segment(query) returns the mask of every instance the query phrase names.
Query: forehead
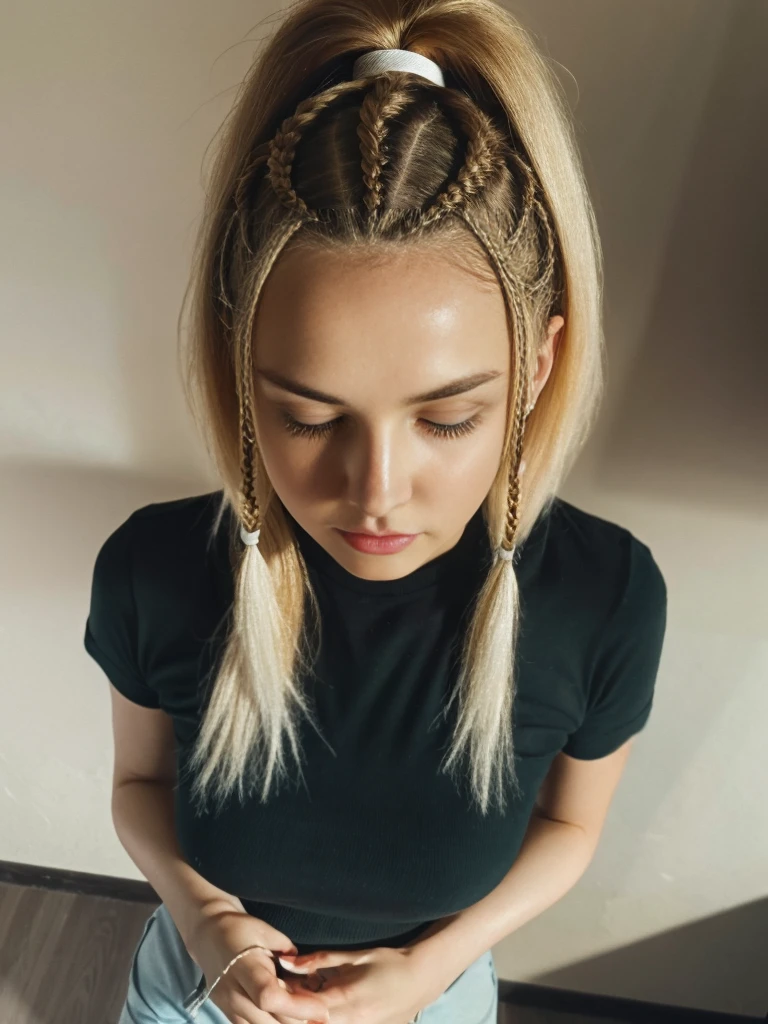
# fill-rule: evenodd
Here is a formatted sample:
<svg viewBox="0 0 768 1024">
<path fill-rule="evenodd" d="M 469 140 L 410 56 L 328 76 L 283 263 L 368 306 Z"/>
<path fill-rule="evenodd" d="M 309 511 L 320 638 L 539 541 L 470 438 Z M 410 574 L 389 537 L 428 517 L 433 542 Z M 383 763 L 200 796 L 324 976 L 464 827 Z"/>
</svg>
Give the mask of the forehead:
<svg viewBox="0 0 768 1024">
<path fill-rule="evenodd" d="M 373 260 L 347 251 L 330 252 L 299 249 L 286 253 L 278 260 L 264 286 L 254 326 L 254 355 L 258 365 L 289 372 L 297 369 L 322 375 L 329 389 L 340 380 L 351 385 L 360 374 L 388 373 L 400 366 L 408 392 L 414 391 L 414 376 L 427 387 L 453 375 L 492 368 L 507 369 L 510 345 L 506 308 L 500 287 L 495 282 L 485 283 L 441 255 L 422 248 L 379 254 Z"/>
</svg>

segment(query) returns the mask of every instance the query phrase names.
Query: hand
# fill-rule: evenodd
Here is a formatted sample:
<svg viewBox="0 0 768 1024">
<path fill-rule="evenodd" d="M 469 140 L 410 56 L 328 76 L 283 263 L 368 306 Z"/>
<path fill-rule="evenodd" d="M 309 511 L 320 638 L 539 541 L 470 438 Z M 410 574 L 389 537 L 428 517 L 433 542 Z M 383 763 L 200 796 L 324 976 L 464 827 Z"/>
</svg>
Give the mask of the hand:
<svg viewBox="0 0 768 1024">
<path fill-rule="evenodd" d="M 280 954 L 280 961 L 291 970 L 316 973 L 326 980 L 316 996 L 330 1012 L 331 1024 L 408 1024 L 418 1011 L 440 996 L 443 990 L 441 980 L 430 976 L 421 962 L 417 967 L 411 947 L 378 947 L 364 950 L 320 951 L 300 957 Z"/>
<path fill-rule="evenodd" d="M 203 909 L 187 946 L 189 954 L 202 970 L 208 987 L 219 979 L 207 1001 L 214 1003 L 233 1024 L 300 1024 L 304 1022 L 329 1021 L 327 1007 L 301 982 L 294 983 L 278 978 L 275 962 L 269 952 L 282 953 L 296 952 L 296 948 L 289 938 L 266 922 L 232 906 L 217 904 Z M 232 965 L 223 977 L 218 978 L 233 958 L 244 949 L 255 944 L 265 946 L 266 950 L 250 950 Z"/>
</svg>

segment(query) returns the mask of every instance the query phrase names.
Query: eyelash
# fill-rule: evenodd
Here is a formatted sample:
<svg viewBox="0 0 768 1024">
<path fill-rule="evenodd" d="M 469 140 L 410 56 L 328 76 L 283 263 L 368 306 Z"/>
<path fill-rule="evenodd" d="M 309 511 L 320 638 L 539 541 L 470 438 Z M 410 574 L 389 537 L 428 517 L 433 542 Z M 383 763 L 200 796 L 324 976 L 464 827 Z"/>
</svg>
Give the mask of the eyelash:
<svg viewBox="0 0 768 1024">
<path fill-rule="evenodd" d="M 284 413 L 284 423 L 288 432 L 295 436 L 302 436 L 316 439 L 329 434 L 336 424 L 344 418 L 340 417 L 322 424 L 314 425 L 305 424 L 298 421 L 288 413 Z M 426 420 L 422 421 L 428 425 L 428 432 L 435 436 L 445 440 L 457 438 L 471 433 L 480 422 L 480 417 L 476 416 L 456 424 L 439 424 Z"/>
</svg>

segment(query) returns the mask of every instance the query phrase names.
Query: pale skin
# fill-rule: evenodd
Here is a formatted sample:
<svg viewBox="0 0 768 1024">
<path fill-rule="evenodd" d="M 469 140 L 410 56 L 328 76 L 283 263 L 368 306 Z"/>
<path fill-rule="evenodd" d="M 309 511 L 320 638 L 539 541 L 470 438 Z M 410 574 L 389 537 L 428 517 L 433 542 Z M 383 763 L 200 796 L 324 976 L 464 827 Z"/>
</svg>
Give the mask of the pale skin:
<svg viewBox="0 0 768 1024">
<path fill-rule="evenodd" d="M 511 349 L 501 289 L 486 287 L 456 266 L 423 252 L 402 252 L 372 267 L 350 256 L 295 252 L 278 261 L 264 288 L 254 328 L 257 441 L 269 476 L 281 501 L 303 528 L 352 574 L 366 579 L 393 580 L 408 574 L 454 546 L 493 483 L 501 456 L 507 411 Z M 541 788 L 520 854 L 501 883 L 479 902 L 437 923 L 406 948 L 317 953 L 293 962 L 307 970 L 336 968 L 316 996 L 327 1006 L 332 1024 L 402 1024 L 435 999 L 479 956 L 560 899 L 581 876 L 591 861 L 630 749 L 631 740 L 607 757 L 586 762 L 559 753 Z M 362 553 L 349 546 L 333 529 L 419 533 L 417 540 L 400 553 L 385 556 Z M 551 372 L 565 320 L 557 315 L 549 320 L 532 369 L 529 404 L 537 399 Z M 495 373 L 493 379 L 451 397 L 408 404 L 408 400 L 472 374 Z M 473 430 L 455 438 L 432 436 L 428 424 L 454 424 L 475 419 Z M 321 436 L 294 436 L 285 426 L 285 416 L 307 425 L 335 424 Z M 332 403 L 301 397 L 289 390 L 292 382 L 334 398 Z"/>
</svg>

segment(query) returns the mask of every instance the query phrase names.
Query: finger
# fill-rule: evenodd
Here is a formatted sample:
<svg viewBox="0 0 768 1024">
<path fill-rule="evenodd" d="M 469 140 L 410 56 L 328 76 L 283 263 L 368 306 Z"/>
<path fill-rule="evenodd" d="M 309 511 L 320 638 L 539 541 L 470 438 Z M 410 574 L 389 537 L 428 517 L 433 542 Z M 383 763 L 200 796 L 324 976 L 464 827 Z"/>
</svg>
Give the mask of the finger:
<svg viewBox="0 0 768 1024">
<path fill-rule="evenodd" d="M 270 974 L 266 979 L 255 974 L 245 974 L 239 981 L 247 995 L 258 1008 L 272 1015 L 281 1014 L 303 1020 L 312 1020 L 329 1021 L 329 1013 L 326 1005 L 311 993 L 302 988 L 294 992 L 281 980 Z"/>
<path fill-rule="evenodd" d="M 232 1018 L 227 1017 L 227 1021 L 231 1019 L 232 1024 L 274 1024 L 278 1021 L 278 1024 L 314 1024 L 314 1022 L 309 1022 L 305 1019 L 301 1019 L 281 1016 L 275 1016 L 252 1007 L 252 1013 L 257 1015 L 244 1017 L 236 1013 Z"/>
<path fill-rule="evenodd" d="M 296 957 L 280 954 L 278 958 L 285 968 L 300 973 L 304 973 L 308 970 L 316 970 L 320 968 L 339 966 L 345 964 L 358 962 L 371 952 L 367 950 L 331 950 L 327 951 L 320 951 Z"/>
<path fill-rule="evenodd" d="M 273 1024 L 276 1019 L 270 1015 L 263 1012 L 252 1006 L 247 1017 L 237 1014 L 231 1017 L 227 1016 L 227 1021 L 231 1020 L 233 1024 Z M 294 1022 L 289 1023 L 294 1024 Z"/>
<path fill-rule="evenodd" d="M 213 994 L 208 1001 L 216 1006 L 232 1024 L 273 1024 L 271 1016 L 258 1008 L 239 983 L 234 978 L 229 987 L 217 997 Z"/>
<path fill-rule="evenodd" d="M 259 1024 L 275 1024 L 276 1021 L 279 1024 L 314 1024 L 316 1023 L 305 1018 L 299 1018 L 291 1017 L 280 1014 L 270 1014 L 265 1011 L 255 1010 L 259 1014 L 258 1019 Z M 248 1024 L 251 1024 L 249 1019 Z"/>
<path fill-rule="evenodd" d="M 308 1019 L 278 1014 L 273 1014 L 256 1006 L 244 990 L 238 985 L 236 990 L 232 990 L 230 1002 L 232 1016 L 227 1012 L 227 1020 L 231 1020 L 233 1024 L 285 1024 L 309 1024 Z"/>
</svg>

